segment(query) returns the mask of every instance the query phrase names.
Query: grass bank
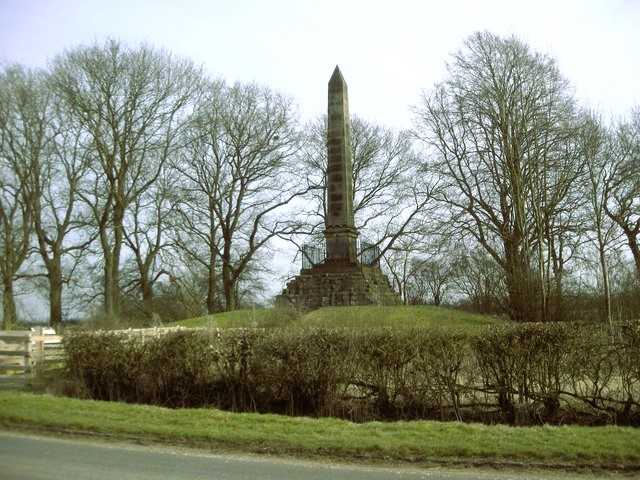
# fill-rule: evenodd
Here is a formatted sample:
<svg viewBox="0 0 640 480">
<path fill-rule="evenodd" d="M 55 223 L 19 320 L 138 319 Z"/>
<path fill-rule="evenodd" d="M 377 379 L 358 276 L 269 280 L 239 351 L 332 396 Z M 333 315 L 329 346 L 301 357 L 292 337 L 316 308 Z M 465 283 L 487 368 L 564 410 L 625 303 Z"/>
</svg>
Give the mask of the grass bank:
<svg viewBox="0 0 640 480">
<path fill-rule="evenodd" d="M 226 328 L 249 327 L 265 328 L 278 327 L 350 327 L 354 328 L 419 326 L 424 327 L 453 327 L 472 328 L 502 322 L 498 318 L 450 308 L 430 306 L 392 306 L 388 307 L 368 306 L 355 306 L 353 307 L 325 307 L 306 313 L 284 308 L 241 310 L 216 314 L 174 322 L 170 326 Z"/>
<path fill-rule="evenodd" d="M 553 427 L 549 426 L 520 428 L 474 424 L 428 422 L 424 421 L 383 423 L 375 422 L 359 424 L 332 419 L 293 418 L 273 415 L 235 414 L 209 409 L 182 409 L 174 410 L 157 407 L 81 400 L 22 392 L 0 391 L 0 424 L 6 428 L 64 431 L 78 433 L 100 434 L 145 442 L 157 442 L 210 449 L 294 456 L 311 459 L 339 459 L 352 461 L 408 463 L 422 465 L 497 465 L 558 468 L 598 471 L 640 471 L 640 429 L 619 427 Z"/>
</svg>

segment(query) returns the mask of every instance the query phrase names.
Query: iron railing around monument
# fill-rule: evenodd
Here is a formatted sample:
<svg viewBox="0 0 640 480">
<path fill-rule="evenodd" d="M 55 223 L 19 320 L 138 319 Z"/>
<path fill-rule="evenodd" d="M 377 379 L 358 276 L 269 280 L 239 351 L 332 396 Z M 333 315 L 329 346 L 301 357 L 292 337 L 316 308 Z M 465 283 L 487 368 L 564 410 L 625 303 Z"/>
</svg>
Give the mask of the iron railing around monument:
<svg viewBox="0 0 640 480">
<path fill-rule="evenodd" d="M 304 244 L 301 249 L 302 259 L 302 269 L 309 269 L 316 265 L 324 263 L 327 258 L 326 249 L 324 245 L 316 244 Z M 380 248 L 378 245 L 363 241 L 357 243 L 357 257 L 359 262 L 366 266 L 368 266 L 380 268 Z"/>
<path fill-rule="evenodd" d="M 379 245 L 366 242 L 359 242 L 358 249 L 358 259 L 362 264 L 367 266 L 380 268 L 380 253 L 381 253 Z"/>
<path fill-rule="evenodd" d="M 302 269 L 309 269 L 318 264 L 323 263 L 326 258 L 326 250 L 325 246 L 310 244 L 303 245 L 301 250 L 302 258 Z"/>
</svg>

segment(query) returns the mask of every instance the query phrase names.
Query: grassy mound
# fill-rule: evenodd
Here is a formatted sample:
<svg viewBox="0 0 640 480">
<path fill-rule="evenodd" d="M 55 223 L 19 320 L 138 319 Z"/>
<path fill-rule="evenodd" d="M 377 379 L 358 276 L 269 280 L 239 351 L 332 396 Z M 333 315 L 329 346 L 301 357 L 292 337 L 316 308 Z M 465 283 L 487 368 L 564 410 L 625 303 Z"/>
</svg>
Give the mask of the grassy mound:
<svg viewBox="0 0 640 480">
<path fill-rule="evenodd" d="M 305 326 L 332 327 L 346 326 L 360 328 L 376 326 L 395 327 L 432 327 L 443 326 L 450 327 L 454 326 L 471 327 L 493 324 L 500 321 L 494 317 L 449 308 L 430 306 L 393 306 L 387 307 L 365 306 L 357 307 L 326 307 L 310 312 L 303 317 L 300 323 Z"/>
<path fill-rule="evenodd" d="M 503 322 L 494 317 L 449 308 L 429 306 L 392 306 L 388 307 L 368 306 L 357 306 L 355 307 L 325 307 L 306 313 L 284 308 L 240 310 L 232 312 L 227 312 L 179 321 L 171 324 L 171 326 L 224 328 L 242 328 L 251 327 L 264 328 L 297 326 L 302 327 L 322 327 L 326 328 L 341 327 L 359 328 L 376 327 L 439 327 L 437 326 L 471 328 Z"/>
<path fill-rule="evenodd" d="M 192 328 L 208 327 L 211 328 L 262 328 L 281 327 L 297 323 L 302 315 L 293 309 L 275 308 L 269 309 L 250 309 L 225 312 L 188 319 L 182 320 L 170 324 L 167 326 L 180 326 Z"/>
</svg>

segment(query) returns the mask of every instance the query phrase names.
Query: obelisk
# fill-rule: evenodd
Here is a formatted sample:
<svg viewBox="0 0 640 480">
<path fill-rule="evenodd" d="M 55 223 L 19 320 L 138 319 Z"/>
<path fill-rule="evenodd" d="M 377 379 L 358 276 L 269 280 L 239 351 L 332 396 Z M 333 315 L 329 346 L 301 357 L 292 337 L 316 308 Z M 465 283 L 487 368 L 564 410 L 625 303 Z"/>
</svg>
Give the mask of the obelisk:
<svg viewBox="0 0 640 480">
<path fill-rule="evenodd" d="M 400 298 L 394 291 L 387 278 L 380 269 L 379 265 L 363 264 L 357 253 L 357 242 L 358 232 L 355 227 L 353 203 L 353 191 L 351 145 L 347 85 L 337 65 L 328 84 L 328 123 L 327 140 L 326 203 L 325 228 L 326 254 L 322 260 L 305 256 L 310 265 L 304 261 L 301 273 L 288 283 L 276 300 L 277 305 L 286 307 L 291 306 L 301 309 L 312 309 L 329 306 L 380 305 L 397 305 L 401 303 Z"/>
<path fill-rule="evenodd" d="M 353 205 L 353 191 L 350 130 L 347 85 L 337 65 L 328 84 L 328 121 L 327 144 L 328 153 L 327 176 L 327 210 L 325 220 L 326 262 L 351 263 L 357 262 L 357 251 L 356 244 L 358 233 L 355 227 Z"/>
</svg>

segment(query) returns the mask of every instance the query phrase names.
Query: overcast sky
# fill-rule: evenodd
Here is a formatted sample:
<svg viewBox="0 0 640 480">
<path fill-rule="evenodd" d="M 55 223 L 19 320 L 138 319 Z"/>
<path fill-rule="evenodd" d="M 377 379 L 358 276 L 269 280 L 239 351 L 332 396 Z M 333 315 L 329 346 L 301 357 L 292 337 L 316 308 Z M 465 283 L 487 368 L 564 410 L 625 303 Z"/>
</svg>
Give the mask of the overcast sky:
<svg viewBox="0 0 640 480">
<path fill-rule="evenodd" d="M 502 35 L 516 34 L 535 49 L 555 57 L 563 74 L 571 80 L 580 99 L 607 115 L 624 115 L 640 101 L 640 0 L 328 0 L 0 0 L 0 61 L 44 68 L 49 60 L 66 49 L 112 37 L 134 46 L 143 41 L 204 65 L 210 75 L 232 81 L 258 81 L 294 97 L 305 120 L 326 112 L 327 81 L 338 63 L 349 86 L 351 113 L 398 129 L 411 126 L 410 106 L 419 102 L 419 93 L 443 78 L 448 57 L 473 32 L 484 29 Z"/>
</svg>

